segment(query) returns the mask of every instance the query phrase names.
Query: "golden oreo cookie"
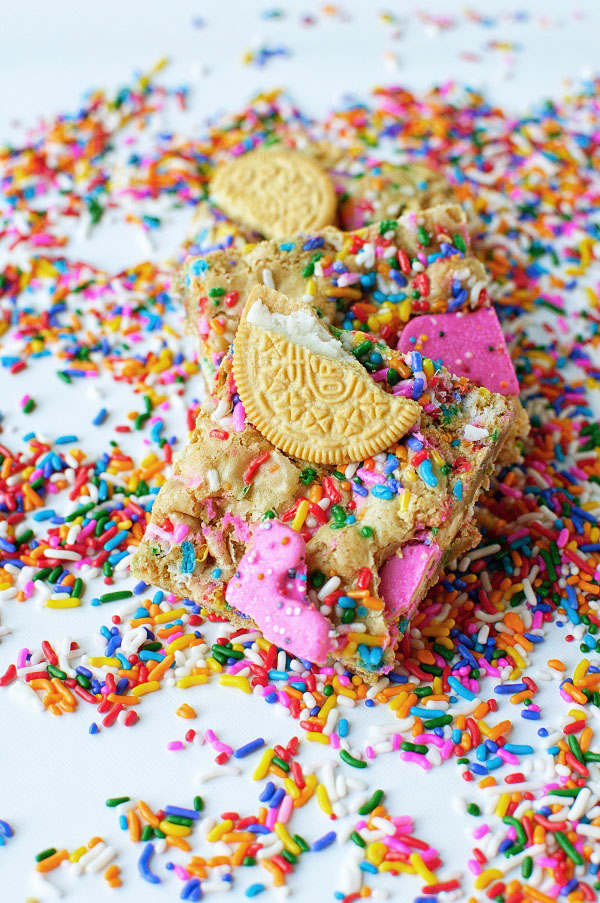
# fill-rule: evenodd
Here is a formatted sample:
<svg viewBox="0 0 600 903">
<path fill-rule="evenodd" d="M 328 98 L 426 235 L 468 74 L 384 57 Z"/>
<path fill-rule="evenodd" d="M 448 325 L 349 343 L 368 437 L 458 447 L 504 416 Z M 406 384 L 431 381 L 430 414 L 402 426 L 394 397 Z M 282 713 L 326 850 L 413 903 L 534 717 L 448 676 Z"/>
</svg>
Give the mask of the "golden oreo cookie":
<svg viewBox="0 0 600 903">
<path fill-rule="evenodd" d="M 410 400 L 386 394 L 372 379 L 364 369 L 329 332 L 310 308 L 264 286 L 256 286 L 249 295 L 234 342 L 233 370 L 237 388 L 249 421 L 269 442 L 288 455 L 312 463 L 333 465 L 361 461 L 388 448 L 414 425 L 420 413 L 419 405 Z"/>
<path fill-rule="evenodd" d="M 293 237 L 300 233 L 317 230 L 334 222 L 336 213 L 336 193 L 329 176 L 314 162 L 303 154 L 295 151 L 273 149 L 252 151 L 218 167 L 211 181 L 210 188 L 211 196 L 227 215 L 271 238 Z"/>
</svg>

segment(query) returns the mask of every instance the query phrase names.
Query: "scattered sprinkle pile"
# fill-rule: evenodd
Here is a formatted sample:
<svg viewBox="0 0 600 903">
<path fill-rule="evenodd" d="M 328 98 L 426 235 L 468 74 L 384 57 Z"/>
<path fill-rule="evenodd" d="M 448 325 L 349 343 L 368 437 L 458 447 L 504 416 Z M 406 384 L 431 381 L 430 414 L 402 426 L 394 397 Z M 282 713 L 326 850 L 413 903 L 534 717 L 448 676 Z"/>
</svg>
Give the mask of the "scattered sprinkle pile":
<svg viewBox="0 0 600 903">
<path fill-rule="evenodd" d="M 417 901 L 494 900 L 504 903 L 594 900 L 600 887 L 600 747 L 594 731 L 600 716 L 600 531 L 599 527 L 600 429 L 591 398 L 600 386 L 599 222 L 600 178 L 600 80 L 585 83 L 562 102 L 547 102 L 516 120 L 475 92 L 448 83 L 418 97 L 398 87 L 377 89 L 368 103 L 355 103 L 333 112 L 324 123 L 311 122 L 282 94 L 260 94 L 242 112 L 212 121 L 200 137 L 164 130 L 165 118 L 186 108 L 186 89 L 166 90 L 151 73 L 111 97 L 95 91 L 74 114 L 59 116 L 35 128 L 18 146 L 1 149 L 0 242 L 13 253 L 0 274 L 0 365 L 12 374 L 19 407 L 35 421 L 37 400 L 19 392 L 20 373 L 52 364 L 66 403 L 88 383 L 96 405 L 89 420 L 108 437 L 104 454 L 85 454 L 73 433 L 50 438 L 33 429 L 19 441 L 9 433 L 11 413 L 4 398 L 6 424 L 0 451 L 0 597 L 8 614 L 15 601 L 61 610 L 89 602 L 101 608 L 100 649 L 79 647 L 69 636 L 22 650 L 0 679 L 20 699 L 58 716 L 83 708 L 92 715 L 90 734 L 116 724 L 135 725 L 144 696 L 172 685 L 184 690 L 214 681 L 286 709 L 303 735 L 271 748 L 259 737 L 234 750 L 206 728 L 167 743 L 173 753 L 195 743 L 211 744 L 217 754 L 214 766 L 197 777 L 201 784 L 218 774 L 243 775 L 237 761 L 261 750 L 254 778 L 263 782 L 257 812 L 204 817 L 202 800 L 154 811 L 141 800 L 109 799 L 139 853 L 139 875 L 154 884 L 165 879 L 165 869 L 181 881 L 180 899 L 191 900 L 243 878 L 243 867 L 260 864 L 262 872 L 244 891 L 252 898 L 269 886 L 282 887 L 303 858 L 332 844 L 344 845 L 334 898 L 345 903 L 380 894 L 375 877 L 380 872 L 416 874 L 424 887 Z M 401 642 L 396 670 L 371 689 L 340 667 L 322 669 L 287 655 L 256 633 L 236 631 L 187 600 L 129 583 L 128 565 L 185 424 L 191 429 L 199 401 L 197 366 L 181 338 L 181 312 L 171 294 L 171 266 L 149 262 L 112 274 L 70 256 L 69 244 L 108 221 L 132 228 L 149 254 L 164 223 L 204 200 L 211 169 L 220 158 L 266 143 L 294 143 L 306 133 L 342 144 L 372 168 L 383 152 L 399 162 L 424 161 L 446 173 L 476 225 L 476 250 L 493 275 L 493 296 L 503 319 L 533 430 L 518 464 L 500 473 L 481 505 L 482 546 L 454 564 L 430 595 Z M 436 851 L 414 835 L 411 817 L 389 815 L 380 789 L 374 792 L 354 776 L 383 754 L 427 771 L 454 762 L 465 781 L 465 797 L 456 803 L 477 820 L 466 873 L 446 873 Z M 63 860 L 73 875 L 100 871 L 112 887 L 120 883 L 116 846 L 96 836 L 76 851 L 49 848 L 36 856 L 38 890 Z M 286 827 L 295 810 L 315 798 L 315 839 L 308 841 Z M 360 719 L 350 710 L 383 706 L 390 717 L 370 726 L 367 743 L 350 738 Z M 314 772 L 298 759 L 302 743 L 320 743 L 328 760 Z M 547 631 L 564 632 L 565 658 L 541 662 Z M 111 390 L 132 398 L 126 422 L 120 422 L 109 401 Z M 566 703 L 558 722 L 544 717 L 544 693 Z M 130 432 L 143 436 L 144 456 L 126 450 Z M 167 414 L 178 416 L 177 438 L 165 436 Z M 107 590 L 93 598 L 85 583 L 102 578 Z M 0 821 L 0 845 L 13 834 L 8 823 Z M 182 718 L 195 718 L 189 701 L 177 709 Z M 572 666 L 575 644 L 582 654 Z"/>
</svg>

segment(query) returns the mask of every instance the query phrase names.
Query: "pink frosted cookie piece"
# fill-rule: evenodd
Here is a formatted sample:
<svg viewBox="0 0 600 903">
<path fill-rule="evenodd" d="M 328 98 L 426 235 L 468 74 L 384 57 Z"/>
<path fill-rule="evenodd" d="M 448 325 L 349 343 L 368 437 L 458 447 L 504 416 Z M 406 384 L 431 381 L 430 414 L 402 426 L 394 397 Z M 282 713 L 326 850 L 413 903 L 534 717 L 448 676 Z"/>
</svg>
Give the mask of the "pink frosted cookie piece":
<svg viewBox="0 0 600 903">
<path fill-rule="evenodd" d="M 460 312 L 419 316 L 406 323 L 398 342 L 398 350 L 404 353 L 415 350 L 434 360 L 441 359 L 444 365 L 451 373 L 469 378 L 473 382 L 493 392 L 505 395 L 516 395 L 520 390 L 512 362 L 508 353 L 499 321 L 493 308 L 482 308 L 473 312 Z"/>
<path fill-rule="evenodd" d="M 386 603 L 390 612 L 409 617 L 412 613 L 417 593 L 422 582 L 430 576 L 433 568 L 437 566 L 441 557 L 440 547 L 433 541 L 429 546 L 424 543 L 418 543 L 407 545 L 402 548 L 402 558 L 395 554 L 384 564 L 380 571 L 380 579 L 379 592 Z"/>
<path fill-rule="evenodd" d="M 307 598 L 306 542 L 300 535 L 288 526 L 276 520 L 269 520 L 254 529 L 252 547 L 242 557 L 237 572 L 227 585 L 225 597 L 228 604 L 254 619 L 266 638 L 294 654 L 311 662 L 322 663 L 336 646 L 329 634 L 332 626 Z"/>
</svg>

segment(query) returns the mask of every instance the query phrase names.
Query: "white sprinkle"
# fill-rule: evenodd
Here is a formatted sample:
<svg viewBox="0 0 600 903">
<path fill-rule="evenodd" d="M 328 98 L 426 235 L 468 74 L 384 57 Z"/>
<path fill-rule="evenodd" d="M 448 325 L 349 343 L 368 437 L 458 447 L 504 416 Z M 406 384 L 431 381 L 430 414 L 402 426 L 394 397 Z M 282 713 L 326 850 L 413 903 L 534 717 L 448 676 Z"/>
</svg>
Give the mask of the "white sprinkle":
<svg viewBox="0 0 600 903">
<path fill-rule="evenodd" d="M 205 769 L 205 770 L 196 773 L 194 779 L 196 783 L 201 784 L 209 781 L 215 778 L 223 776 L 236 776 L 241 774 L 241 769 L 232 765 L 224 765 Z"/>
<path fill-rule="evenodd" d="M 271 269 L 265 268 L 262 272 L 262 280 L 264 285 L 272 289 L 275 289 L 275 285 L 273 275 Z"/>
<path fill-rule="evenodd" d="M 317 593 L 317 597 L 319 601 L 323 601 L 327 596 L 333 592 L 338 589 L 341 584 L 341 578 L 338 576 L 333 576 L 322 586 L 321 590 Z"/>
<path fill-rule="evenodd" d="M 217 491 L 220 487 L 220 477 L 218 471 L 214 468 L 210 468 L 207 473 L 208 486 L 210 491 Z"/>
</svg>

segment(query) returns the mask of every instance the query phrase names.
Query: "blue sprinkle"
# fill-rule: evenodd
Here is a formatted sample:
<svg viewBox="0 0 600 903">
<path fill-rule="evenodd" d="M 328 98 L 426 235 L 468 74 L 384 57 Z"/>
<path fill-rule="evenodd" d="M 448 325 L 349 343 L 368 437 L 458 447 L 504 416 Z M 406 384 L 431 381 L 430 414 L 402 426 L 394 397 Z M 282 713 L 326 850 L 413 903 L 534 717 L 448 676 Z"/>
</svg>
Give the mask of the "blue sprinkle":
<svg viewBox="0 0 600 903">
<path fill-rule="evenodd" d="M 182 552 L 181 571 L 183 573 L 193 573 L 195 566 L 195 552 L 193 544 L 186 540 L 182 542 L 181 548 Z"/>
<path fill-rule="evenodd" d="M 233 754 L 235 758 L 243 758 L 265 745 L 265 740 L 260 737 L 235 750 Z"/>
<path fill-rule="evenodd" d="M 265 886 L 259 883 L 255 883 L 248 888 L 245 893 L 245 897 L 252 898 L 263 892 L 265 890 Z"/>
<path fill-rule="evenodd" d="M 78 437 L 74 435 L 66 435 L 58 437 L 55 441 L 55 445 L 70 444 L 78 441 Z"/>
<path fill-rule="evenodd" d="M 432 462 L 428 459 L 427 459 L 421 463 L 418 468 L 418 473 L 421 478 L 428 486 L 433 487 L 437 486 L 438 482 L 437 478 L 433 471 Z"/>
<path fill-rule="evenodd" d="M 462 483 L 459 479 L 455 485 L 453 491 L 453 495 L 460 501 L 462 501 L 463 495 L 463 490 Z"/>
<path fill-rule="evenodd" d="M 316 841 L 312 844 L 311 849 L 316 852 L 321 851 L 335 842 L 337 838 L 337 835 L 335 831 L 331 831 Z"/>
<path fill-rule="evenodd" d="M 172 806 L 166 806 L 164 809 L 165 814 L 183 817 L 193 820 L 197 820 L 201 817 L 201 813 L 195 810 L 190 810 L 190 809 Z"/>
</svg>

